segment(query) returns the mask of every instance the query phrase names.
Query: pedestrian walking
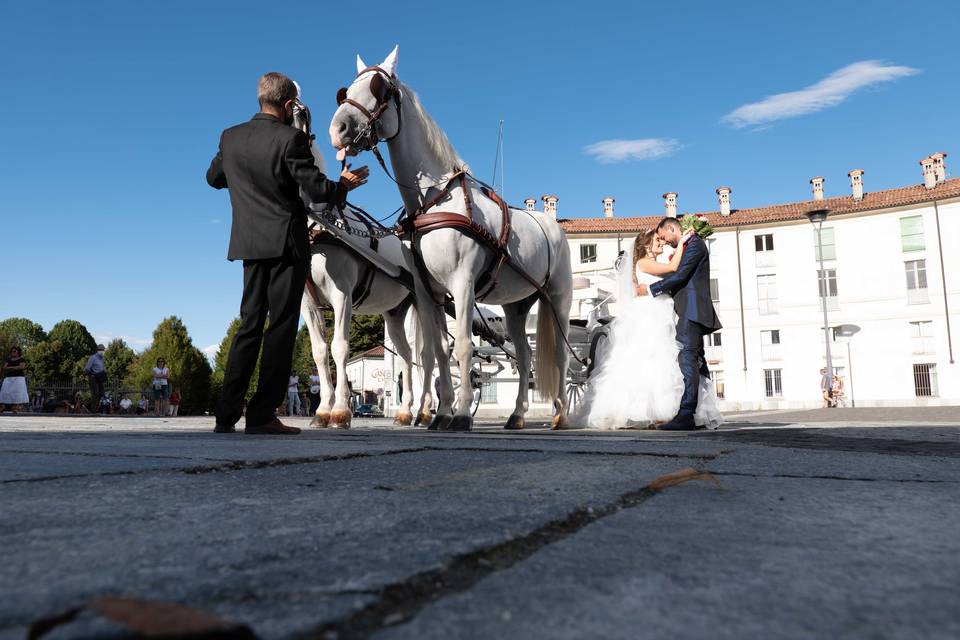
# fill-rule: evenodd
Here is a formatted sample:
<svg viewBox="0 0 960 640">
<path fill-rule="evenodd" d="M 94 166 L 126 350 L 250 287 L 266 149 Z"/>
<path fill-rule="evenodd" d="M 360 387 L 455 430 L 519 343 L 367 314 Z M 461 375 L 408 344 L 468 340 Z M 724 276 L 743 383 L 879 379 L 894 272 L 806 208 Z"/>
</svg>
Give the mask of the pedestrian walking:
<svg viewBox="0 0 960 640">
<path fill-rule="evenodd" d="M 295 374 L 291 373 L 289 377 L 287 396 L 287 416 L 296 416 L 300 414 L 301 406 L 301 402 L 299 392 L 299 377 Z"/>
<path fill-rule="evenodd" d="M 830 375 L 828 375 L 826 367 L 820 370 L 821 377 L 820 388 L 824 408 L 834 407 L 832 395 L 832 379 Z"/>
<path fill-rule="evenodd" d="M 156 365 L 152 370 L 153 379 L 152 382 L 154 405 L 154 412 L 156 416 L 165 416 L 169 397 L 169 369 L 166 365 L 165 358 L 157 358 Z"/>
<path fill-rule="evenodd" d="M 83 369 L 87 375 L 90 386 L 90 398 L 88 407 L 91 413 L 98 413 L 104 393 L 105 385 L 107 378 L 104 356 L 105 348 L 104 344 L 98 344 L 95 351 L 88 359 Z"/>
<path fill-rule="evenodd" d="M 28 405 L 30 401 L 25 377 L 26 361 L 22 356 L 21 349 L 17 346 L 12 346 L 9 352 L 9 356 L 0 367 L 3 378 L 2 386 L 0 386 L 0 407 L 4 410 L 9 409 L 17 414 L 19 405 Z"/>
<path fill-rule="evenodd" d="M 841 406 L 845 406 L 845 402 L 844 387 L 842 379 L 838 375 L 834 375 L 832 382 L 831 389 L 834 407 Z"/>
<path fill-rule="evenodd" d="M 318 369 L 315 365 L 309 378 L 310 415 L 314 415 L 319 407 L 321 386 L 320 383 L 321 379 L 318 373 Z"/>
<path fill-rule="evenodd" d="M 290 372 L 302 298 L 310 259 L 304 198 L 311 202 L 343 206 L 347 192 L 365 183 L 369 172 L 365 166 L 352 172 L 346 165 L 338 183 L 327 179 L 315 163 L 307 134 L 291 126 L 294 108 L 299 104 L 299 90 L 294 82 L 282 74 L 273 72 L 262 75 L 257 86 L 260 111 L 250 121 L 223 131 L 219 149 L 206 174 L 208 184 L 217 189 L 229 188 L 233 213 L 228 260 L 243 260 L 244 284 L 240 311 L 241 323 L 230 348 L 214 432 L 231 433 L 242 414 L 242 403 L 259 355 L 261 364 L 257 388 L 246 409 L 246 432 L 253 434 L 297 434 L 299 429 L 284 425 L 273 412 L 284 396 L 284 379 Z M 264 332 L 264 323 L 269 314 L 270 324 Z"/>
</svg>

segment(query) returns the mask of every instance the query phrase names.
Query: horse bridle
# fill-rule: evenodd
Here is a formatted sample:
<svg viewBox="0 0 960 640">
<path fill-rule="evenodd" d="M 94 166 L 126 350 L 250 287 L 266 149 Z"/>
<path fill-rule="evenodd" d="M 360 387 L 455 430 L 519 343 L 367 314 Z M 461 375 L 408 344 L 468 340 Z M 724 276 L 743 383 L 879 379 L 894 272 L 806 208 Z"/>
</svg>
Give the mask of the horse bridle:
<svg viewBox="0 0 960 640">
<path fill-rule="evenodd" d="M 369 72 L 375 72 L 368 87 L 376 100 L 376 105 L 372 112 L 363 105 L 347 97 L 348 88 L 344 87 L 337 90 L 336 98 L 338 106 L 346 103 L 357 109 L 367 118 L 367 122 L 351 142 L 351 146 L 356 146 L 361 151 L 374 150 L 379 142 L 391 140 L 399 134 L 402 122 L 401 93 L 393 77 L 379 66 L 372 66 L 364 69 L 357 74 L 357 78 Z M 393 135 L 387 138 L 381 138 L 376 131 L 379 120 L 391 103 L 395 105 L 398 119 L 397 130 Z"/>
</svg>

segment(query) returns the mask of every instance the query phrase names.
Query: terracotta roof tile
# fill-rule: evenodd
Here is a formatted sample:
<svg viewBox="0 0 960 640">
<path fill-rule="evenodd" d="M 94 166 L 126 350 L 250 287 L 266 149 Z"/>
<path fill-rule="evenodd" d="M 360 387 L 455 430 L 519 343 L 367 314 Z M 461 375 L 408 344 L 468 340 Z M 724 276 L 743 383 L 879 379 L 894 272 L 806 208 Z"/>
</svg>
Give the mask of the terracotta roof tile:
<svg viewBox="0 0 960 640">
<path fill-rule="evenodd" d="M 828 208 L 834 216 L 917 204 L 950 198 L 960 197 L 960 177 L 947 180 L 933 189 L 928 190 L 922 184 L 880 191 L 865 193 L 862 200 L 856 201 L 849 195 L 745 209 L 733 209 L 730 216 L 723 217 L 718 211 L 690 212 L 694 215 L 705 215 L 713 226 L 718 228 L 797 220 L 805 220 L 807 211 Z M 609 233 L 624 232 L 635 233 L 655 226 L 663 216 L 644 216 L 640 217 L 588 218 L 560 219 L 560 224 L 567 233 Z"/>
</svg>

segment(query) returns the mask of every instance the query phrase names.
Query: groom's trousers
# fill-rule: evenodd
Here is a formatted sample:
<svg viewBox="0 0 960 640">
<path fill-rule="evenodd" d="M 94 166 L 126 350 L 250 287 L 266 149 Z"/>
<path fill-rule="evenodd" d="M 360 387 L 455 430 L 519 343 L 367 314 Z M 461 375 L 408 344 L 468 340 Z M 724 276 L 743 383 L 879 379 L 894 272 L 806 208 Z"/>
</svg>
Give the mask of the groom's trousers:
<svg viewBox="0 0 960 640">
<path fill-rule="evenodd" d="M 681 347 L 678 356 L 678 364 L 684 380 L 684 390 L 677 416 L 684 418 L 694 416 L 698 403 L 700 383 L 700 377 L 705 376 L 709 378 L 710 374 L 706 362 L 703 341 L 703 337 L 709 332 L 706 328 L 696 322 L 681 318 L 678 322 L 676 338 Z"/>
</svg>

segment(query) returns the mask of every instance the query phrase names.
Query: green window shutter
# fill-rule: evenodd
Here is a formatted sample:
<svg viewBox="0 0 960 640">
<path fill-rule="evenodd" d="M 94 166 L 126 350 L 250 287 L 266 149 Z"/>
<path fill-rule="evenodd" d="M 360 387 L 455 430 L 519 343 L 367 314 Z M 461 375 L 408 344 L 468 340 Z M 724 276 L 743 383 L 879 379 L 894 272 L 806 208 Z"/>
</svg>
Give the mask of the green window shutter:
<svg viewBox="0 0 960 640">
<path fill-rule="evenodd" d="M 900 219 L 901 230 L 902 246 L 904 252 L 920 251 L 925 249 L 925 242 L 922 216 L 911 216 Z"/>
</svg>

